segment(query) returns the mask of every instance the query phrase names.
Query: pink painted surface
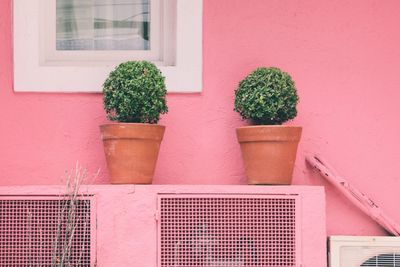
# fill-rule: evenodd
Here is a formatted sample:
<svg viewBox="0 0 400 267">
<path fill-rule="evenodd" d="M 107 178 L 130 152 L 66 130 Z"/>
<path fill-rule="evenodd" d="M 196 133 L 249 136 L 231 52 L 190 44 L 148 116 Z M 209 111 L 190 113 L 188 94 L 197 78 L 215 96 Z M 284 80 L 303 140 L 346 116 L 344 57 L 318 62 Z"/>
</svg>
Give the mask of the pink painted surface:
<svg viewBox="0 0 400 267">
<path fill-rule="evenodd" d="M 325 194 L 323 187 L 309 186 L 242 186 L 238 185 L 230 186 L 224 185 L 220 186 L 210 185 L 199 186 L 187 185 L 111 185 L 99 185 L 95 186 L 81 187 L 84 194 L 95 194 L 97 209 L 97 233 L 96 240 L 97 262 L 99 267 L 118 266 L 128 266 L 153 267 L 157 266 L 157 224 L 156 217 L 158 193 L 165 197 L 170 194 L 188 196 L 188 194 L 206 194 L 210 197 L 214 196 L 225 197 L 235 195 L 236 199 L 241 194 L 250 194 L 257 198 L 271 198 L 284 199 L 297 199 L 297 206 L 296 219 L 298 223 L 299 231 L 297 237 L 300 241 L 296 243 L 296 255 L 297 259 L 296 266 L 320 267 L 326 266 Z M 64 188 L 57 186 L 15 186 L 13 187 L 0 187 L 0 195 L 38 195 L 49 194 L 58 195 L 64 192 Z M 244 231 L 248 226 L 241 223 Z M 221 238 L 224 233 L 220 233 L 216 238 Z M 236 239 L 233 232 L 231 236 Z M 213 266 L 226 266 L 214 264 Z M 184 226 L 179 231 L 184 231 Z M 208 222 L 214 222 L 214 218 Z M 262 250 L 258 246 L 257 251 Z M 277 214 L 273 212 L 269 214 Z"/>
<path fill-rule="evenodd" d="M 289 72 L 296 82 L 301 100 L 298 117 L 291 123 L 304 127 L 295 169 L 294 184 L 326 185 L 327 189 L 327 202 L 328 234 L 384 234 L 380 227 L 350 204 L 328 184 L 308 170 L 304 162 L 304 153 L 316 151 L 325 156 L 355 186 L 369 195 L 395 219 L 400 220 L 398 209 L 400 176 L 397 165 L 400 161 L 400 131 L 398 101 L 400 94 L 400 53 L 399 0 L 389 0 L 382 2 L 371 0 L 294 1 L 288 0 L 274 1 L 204 0 L 203 72 L 204 84 L 203 93 L 190 95 L 170 94 L 168 100 L 170 111 L 160 122 L 167 126 L 156 172 L 155 184 L 240 184 L 245 182 L 242 160 L 235 135 L 235 127 L 245 124 L 233 110 L 234 89 L 242 78 L 257 66 L 278 66 Z M 97 183 L 109 183 L 98 128 L 99 124 L 106 122 L 100 94 L 49 94 L 13 93 L 12 84 L 11 0 L 0 0 L 0 119 L 1 123 L 0 160 L 1 185 L 58 184 L 64 170 L 72 168 L 77 160 L 92 170 L 103 169 Z"/>
</svg>

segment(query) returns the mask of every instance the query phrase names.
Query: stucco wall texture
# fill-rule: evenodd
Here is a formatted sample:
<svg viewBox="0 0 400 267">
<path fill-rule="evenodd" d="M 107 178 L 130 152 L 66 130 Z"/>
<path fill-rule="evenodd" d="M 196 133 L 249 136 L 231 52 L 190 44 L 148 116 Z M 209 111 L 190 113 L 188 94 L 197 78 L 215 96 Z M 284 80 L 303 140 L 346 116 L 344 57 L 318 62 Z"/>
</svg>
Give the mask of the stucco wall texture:
<svg viewBox="0 0 400 267">
<path fill-rule="evenodd" d="M 245 184 L 243 165 L 234 129 L 245 124 L 233 110 L 234 90 L 241 79 L 257 66 L 277 66 L 290 73 L 296 82 L 300 98 L 297 118 L 288 124 L 303 125 L 303 136 L 298 153 L 294 177 L 294 184 L 325 185 L 327 193 L 327 224 L 328 234 L 376 235 L 385 233 L 376 224 L 350 204 L 328 184 L 307 168 L 304 159 L 305 153 L 316 152 L 321 154 L 360 190 L 368 194 L 391 215 L 400 222 L 399 202 L 400 174 L 398 165 L 400 161 L 400 125 L 399 121 L 400 77 L 400 29 L 399 25 L 400 1 L 394 0 L 377 1 L 371 0 L 294 1 L 290 0 L 204 0 L 203 31 L 203 90 L 201 94 L 168 94 L 169 113 L 159 122 L 167 127 L 160 154 L 154 184 Z M 93 172 L 100 168 L 101 172 L 96 183 L 109 183 L 98 126 L 107 121 L 102 106 L 102 94 L 13 93 L 12 84 L 12 41 L 11 0 L 0 0 L 0 154 L 0 185 L 29 185 L 59 184 L 64 170 L 73 168 L 77 160 Z"/>
</svg>

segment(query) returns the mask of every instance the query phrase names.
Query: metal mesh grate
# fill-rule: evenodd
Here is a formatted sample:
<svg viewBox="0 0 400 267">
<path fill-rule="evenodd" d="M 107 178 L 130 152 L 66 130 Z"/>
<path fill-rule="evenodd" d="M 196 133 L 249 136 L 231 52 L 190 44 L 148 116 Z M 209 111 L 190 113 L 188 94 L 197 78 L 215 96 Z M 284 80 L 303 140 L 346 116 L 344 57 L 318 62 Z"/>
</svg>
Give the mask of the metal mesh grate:
<svg viewBox="0 0 400 267">
<path fill-rule="evenodd" d="M 372 257 L 360 265 L 362 267 L 366 266 L 370 266 L 379 267 L 379 266 L 386 267 L 396 267 L 400 266 L 400 254 L 392 253 L 387 253 L 383 254 L 380 254 Z"/>
<path fill-rule="evenodd" d="M 53 257 L 58 264 L 63 260 L 66 266 L 90 266 L 91 258 L 91 222 L 90 218 L 91 210 L 90 200 L 83 199 L 74 201 L 73 208 L 68 200 L 61 200 L 56 198 L 48 199 L 41 197 L 28 197 L 31 199 L 13 199 L 9 197 L 5 199 L 0 196 L 0 267 L 39 266 L 51 266 Z M 69 254 L 66 249 L 68 240 L 72 241 L 69 252 Z M 71 227 L 68 231 L 65 227 Z M 69 212 L 73 209 L 73 213 Z"/>
<path fill-rule="evenodd" d="M 161 196 L 159 202 L 160 208 L 159 243 L 159 265 L 163 267 L 196 266 L 296 266 L 296 226 L 296 197 L 252 196 L 232 196 L 216 197 L 204 195 L 196 197 L 190 196 Z"/>
</svg>

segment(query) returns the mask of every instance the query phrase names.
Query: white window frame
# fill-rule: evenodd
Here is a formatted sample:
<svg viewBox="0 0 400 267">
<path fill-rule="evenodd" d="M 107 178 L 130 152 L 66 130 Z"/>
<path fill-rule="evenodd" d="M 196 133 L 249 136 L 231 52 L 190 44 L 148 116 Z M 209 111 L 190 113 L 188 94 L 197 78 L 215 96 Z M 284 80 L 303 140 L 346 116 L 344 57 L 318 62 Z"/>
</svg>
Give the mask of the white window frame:
<svg viewBox="0 0 400 267">
<path fill-rule="evenodd" d="M 103 83 L 109 74 L 119 63 L 130 60 L 150 60 L 158 66 L 166 78 L 167 92 L 201 92 L 202 86 L 202 0 L 155 0 L 161 3 L 152 7 L 162 10 L 161 19 L 157 24 L 174 25 L 174 27 L 160 27 L 160 42 L 156 39 L 156 45 L 150 48 L 149 55 L 145 55 L 147 51 L 55 51 L 55 10 L 49 5 L 56 0 L 13 0 L 14 66 L 14 90 L 18 92 L 101 92 Z M 52 26 L 46 27 L 52 19 L 54 22 Z M 53 37 L 49 37 L 49 32 L 54 32 Z"/>
</svg>

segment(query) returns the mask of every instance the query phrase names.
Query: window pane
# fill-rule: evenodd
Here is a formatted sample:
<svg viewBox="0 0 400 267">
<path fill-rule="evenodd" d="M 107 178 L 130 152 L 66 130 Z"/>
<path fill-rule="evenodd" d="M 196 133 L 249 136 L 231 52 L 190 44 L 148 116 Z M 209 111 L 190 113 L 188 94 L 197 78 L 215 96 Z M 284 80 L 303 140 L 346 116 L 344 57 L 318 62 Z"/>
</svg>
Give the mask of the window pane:
<svg viewBox="0 0 400 267">
<path fill-rule="evenodd" d="M 56 50 L 150 50 L 150 44 L 149 36 L 150 26 L 150 0 L 57 0 L 56 11 L 57 22 L 56 27 Z"/>
</svg>

